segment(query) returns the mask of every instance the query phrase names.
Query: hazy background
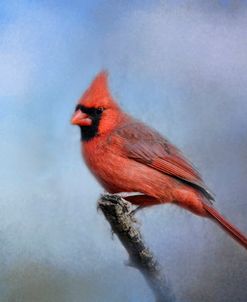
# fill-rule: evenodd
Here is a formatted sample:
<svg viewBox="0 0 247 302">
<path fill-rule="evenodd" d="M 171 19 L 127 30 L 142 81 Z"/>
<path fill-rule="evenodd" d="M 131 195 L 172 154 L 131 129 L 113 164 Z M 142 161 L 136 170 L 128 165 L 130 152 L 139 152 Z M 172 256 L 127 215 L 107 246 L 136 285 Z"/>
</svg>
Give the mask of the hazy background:
<svg viewBox="0 0 247 302">
<path fill-rule="evenodd" d="M 200 170 L 208 184 L 217 195 L 217 208 L 247 234 L 247 39 L 247 1 L 126 1 L 18 1 L 2 0 L 0 4 L 0 135 L 1 194 L 0 211 L 0 302 L 24 302 L 139 301 L 146 302 L 153 301 L 152 295 L 138 271 L 123 265 L 128 257 L 116 238 L 112 239 L 110 229 L 103 216 L 96 212 L 96 201 L 102 190 L 80 160 L 79 130 L 69 124 L 75 103 L 96 73 L 103 68 L 109 69 L 112 93 L 125 110 L 155 127 L 181 148 Z M 145 239 L 159 259 L 171 280 L 180 301 L 205 302 L 247 302 L 247 252 L 212 223 L 172 206 L 159 206 L 142 211 L 138 215 Z"/>
</svg>

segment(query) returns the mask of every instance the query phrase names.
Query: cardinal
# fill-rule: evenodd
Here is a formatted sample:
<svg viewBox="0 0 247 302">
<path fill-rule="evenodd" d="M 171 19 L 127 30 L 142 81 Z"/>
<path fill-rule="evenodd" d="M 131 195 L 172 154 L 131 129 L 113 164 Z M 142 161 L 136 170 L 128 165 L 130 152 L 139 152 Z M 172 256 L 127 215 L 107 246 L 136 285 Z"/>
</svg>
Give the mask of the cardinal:
<svg viewBox="0 0 247 302">
<path fill-rule="evenodd" d="M 109 90 L 107 71 L 102 71 L 95 78 L 89 87 L 79 100 L 71 120 L 71 124 L 79 126 L 81 135 L 81 144 L 83 157 L 88 167 L 106 191 L 112 194 L 124 194 L 126 200 L 140 207 L 145 207 L 169 203 L 174 204 L 200 216 L 210 218 L 223 228 L 227 233 L 247 249 L 247 237 L 217 211 L 213 204 L 214 196 L 205 184 L 201 176 L 195 168 L 184 156 L 181 151 L 158 132 L 124 112 L 113 98 Z"/>
</svg>

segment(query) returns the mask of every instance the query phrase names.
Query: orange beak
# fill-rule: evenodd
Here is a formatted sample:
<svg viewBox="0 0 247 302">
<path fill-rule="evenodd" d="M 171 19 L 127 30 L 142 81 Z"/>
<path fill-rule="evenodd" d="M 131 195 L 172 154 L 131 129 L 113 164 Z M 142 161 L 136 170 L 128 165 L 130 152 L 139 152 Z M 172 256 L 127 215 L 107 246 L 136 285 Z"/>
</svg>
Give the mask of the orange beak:
<svg viewBox="0 0 247 302">
<path fill-rule="evenodd" d="M 79 110 L 77 110 L 74 114 L 71 119 L 71 124 L 81 126 L 88 126 L 92 125 L 92 121 L 87 114 L 82 112 Z"/>
</svg>

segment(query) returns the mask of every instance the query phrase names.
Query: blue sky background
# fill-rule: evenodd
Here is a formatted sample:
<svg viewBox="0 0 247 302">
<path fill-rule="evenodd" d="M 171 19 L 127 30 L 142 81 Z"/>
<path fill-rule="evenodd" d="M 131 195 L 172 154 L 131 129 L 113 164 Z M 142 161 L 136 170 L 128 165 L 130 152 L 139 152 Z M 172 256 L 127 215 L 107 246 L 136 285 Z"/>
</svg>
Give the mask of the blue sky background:
<svg viewBox="0 0 247 302">
<path fill-rule="evenodd" d="M 112 239 L 109 227 L 101 215 L 96 212 L 96 201 L 102 190 L 87 170 L 81 159 L 79 141 L 79 131 L 69 123 L 76 101 L 98 71 L 105 67 L 109 70 L 111 91 L 125 110 L 153 126 L 175 143 L 193 160 L 216 195 L 218 209 L 247 234 L 247 189 L 246 185 L 247 169 L 247 100 L 247 12 L 246 1 L 221 1 L 0 1 L 0 135 L 1 192 L 0 213 L 0 261 L 1 265 L 0 301 L 42 302 L 93 301 L 153 301 L 152 295 L 138 271 L 123 265 L 127 255 L 116 238 Z M 138 214 L 144 236 L 170 277 L 180 301 L 222 302 L 246 301 L 247 266 L 246 251 L 235 243 L 210 221 L 192 215 L 173 206 L 161 206 L 144 210 Z"/>
</svg>

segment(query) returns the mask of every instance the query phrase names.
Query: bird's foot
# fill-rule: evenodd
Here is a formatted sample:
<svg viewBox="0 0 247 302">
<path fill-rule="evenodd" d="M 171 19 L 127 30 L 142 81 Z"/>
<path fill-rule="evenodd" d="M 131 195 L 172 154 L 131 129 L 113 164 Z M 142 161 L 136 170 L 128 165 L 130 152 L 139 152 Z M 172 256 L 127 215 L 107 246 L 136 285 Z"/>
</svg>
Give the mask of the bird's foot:
<svg viewBox="0 0 247 302">
<path fill-rule="evenodd" d="M 128 201 L 127 198 L 130 197 L 136 196 L 145 195 L 145 194 L 138 192 L 123 192 L 113 193 L 103 192 L 105 193 L 101 194 L 101 198 L 104 199 L 108 199 L 114 202 L 115 200 L 115 202 L 121 199 L 125 199 L 123 200 Z"/>
<path fill-rule="evenodd" d="M 117 197 L 124 198 L 122 199 L 129 197 L 142 195 L 146 195 L 145 194 L 138 192 L 124 192 L 112 193 L 104 192 L 106 193 L 102 194 L 102 196 L 112 197 L 116 196 Z"/>
<path fill-rule="evenodd" d="M 145 207 L 141 206 L 137 206 L 135 209 L 130 212 L 130 214 L 132 217 L 139 211 Z"/>
<path fill-rule="evenodd" d="M 126 200 L 126 198 L 136 196 L 145 195 L 145 194 L 138 192 L 124 192 L 112 193 L 104 192 L 101 196 L 104 200 L 104 198 L 109 200 L 109 199 L 116 202 L 118 199 L 122 199 Z M 137 212 L 143 208 L 143 206 L 138 206 L 133 210 L 130 209 L 129 202 L 126 205 L 126 210 L 128 213 L 131 219 L 134 223 L 137 223 L 137 221 L 135 217 L 134 216 Z"/>
</svg>

